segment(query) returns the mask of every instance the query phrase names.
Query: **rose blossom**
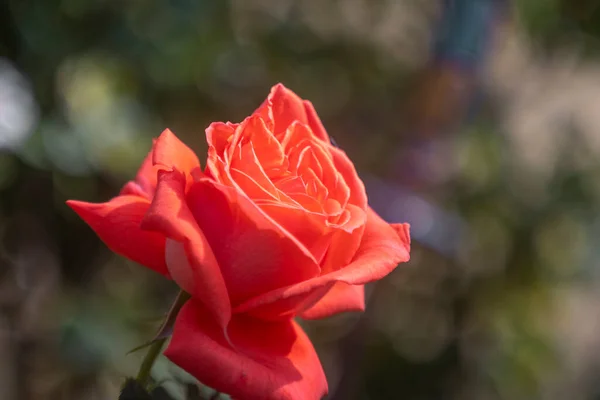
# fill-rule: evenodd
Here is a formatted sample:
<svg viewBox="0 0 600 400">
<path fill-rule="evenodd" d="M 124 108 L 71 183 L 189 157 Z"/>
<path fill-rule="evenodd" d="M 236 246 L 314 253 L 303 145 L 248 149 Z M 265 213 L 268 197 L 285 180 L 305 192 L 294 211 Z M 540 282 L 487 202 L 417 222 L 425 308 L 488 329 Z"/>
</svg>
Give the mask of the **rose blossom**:
<svg viewBox="0 0 600 400">
<path fill-rule="evenodd" d="M 327 384 L 319 361 L 310 341 L 293 318 L 315 319 L 346 311 L 364 309 L 364 284 L 384 277 L 400 263 L 408 260 L 410 240 L 407 224 L 387 224 L 369 207 L 364 187 L 351 162 L 343 151 L 331 145 L 327 134 L 312 105 L 280 84 L 273 87 L 267 99 L 252 115 L 239 124 L 213 122 L 205 132 L 209 147 L 206 168 L 202 171 L 197 156 L 167 129 L 156 141 L 134 180 L 126 184 L 119 195 L 106 203 L 96 204 L 73 201 L 67 202 L 96 232 L 109 248 L 172 279 L 191 296 L 178 315 L 172 339 L 165 353 L 168 358 L 209 386 L 241 399 L 319 399 L 327 393 Z"/>
</svg>

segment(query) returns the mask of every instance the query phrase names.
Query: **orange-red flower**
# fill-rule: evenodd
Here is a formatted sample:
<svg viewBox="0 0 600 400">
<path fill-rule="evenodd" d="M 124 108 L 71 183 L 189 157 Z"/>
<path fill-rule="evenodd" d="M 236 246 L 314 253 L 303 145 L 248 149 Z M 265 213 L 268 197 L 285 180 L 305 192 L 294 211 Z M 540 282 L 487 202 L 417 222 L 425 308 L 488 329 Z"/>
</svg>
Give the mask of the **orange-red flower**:
<svg viewBox="0 0 600 400">
<path fill-rule="evenodd" d="M 69 200 L 69 205 L 89 224 L 112 250 L 173 279 L 192 296 L 178 315 L 172 339 L 165 355 L 209 386 L 243 399 L 318 399 L 327 393 L 327 384 L 319 361 L 310 341 L 292 318 L 298 316 L 308 319 L 321 318 L 343 311 L 364 309 L 364 284 L 384 277 L 400 263 L 408 260 L 410 242 L 407 224 L 386 224 L 368 205 L 363 184 L 345 153 L 333 146 L 311 103 L 303 100 L 282 85 L 277 85 L 256 112 L 239 124 L 214 123 L 205 131 L 209 147 L 206 169 L 202 171 L 197 156 L 168 130 L 158 138 L 135 179 L 127 184 L 118 196 L 103 205 Z"/>
</svg>

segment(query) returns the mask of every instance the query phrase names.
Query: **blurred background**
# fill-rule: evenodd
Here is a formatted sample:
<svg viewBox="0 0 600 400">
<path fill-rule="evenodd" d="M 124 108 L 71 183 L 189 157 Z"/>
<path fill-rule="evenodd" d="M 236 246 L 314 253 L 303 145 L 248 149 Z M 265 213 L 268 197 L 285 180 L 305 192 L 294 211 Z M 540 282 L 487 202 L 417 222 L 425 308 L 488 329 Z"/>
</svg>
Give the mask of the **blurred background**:
<svg viewBox="0 0 600 400">
<path fill-rule="evenodd" d="M 367 186 L 371 205 L 390 222 L 411 222 L 413 239 L 412 260 L 369 289 L 367 313 L 342 315 L 323 321 L 303 323 L 317 348 L 329 378 L 330 399 L 476 400 L 497 399 L 600 399 L 600 111 L 600 2 L 593 0 L 87 0 L 5 0 L 0 2 L 0 400 L 116 399 L 124 377 L 135 374 L 143 353 L 126 353 L 152 336 L 178 289 L 155 274 L 109 252 L 90 229 L 63 203 L 68 199 L 107 201 L 132 176 L 154 138 L 167 126 L 201 155 L 205 153 L 204 130 L 211 121 L 240 121 L 262 102 L 272 85 L 279 81 L 314 103 L 328 131 L 353 160 Z M 154 379 L 163 386 L 156 399 L 208 399 L 214 394 L 162 358 L 154 370 Z"/>
</svg>

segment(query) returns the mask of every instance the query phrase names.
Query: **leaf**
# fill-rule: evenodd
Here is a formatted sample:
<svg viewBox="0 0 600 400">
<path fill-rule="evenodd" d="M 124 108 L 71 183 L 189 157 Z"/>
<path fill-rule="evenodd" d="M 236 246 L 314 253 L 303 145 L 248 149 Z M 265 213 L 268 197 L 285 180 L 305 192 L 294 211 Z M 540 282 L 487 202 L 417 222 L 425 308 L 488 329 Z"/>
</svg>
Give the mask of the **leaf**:
<svg viewBox="0 0 600 400">
<path fill-rule="evenodd" d="M 166 318 L 153 339 L 138 346 L 126 353 L 128 355 L 135 352 L 145 348 L 151 345 L 157 341 L 165 339 L 171 336 L 173 331 L 173 327 L 178 313 L 182 305 L 191 297 L 188 293 L 181 291 L 166 316 Z"/>
<path fill-rule="evenodd" d="M 173 329 L 172 325 L 169 327 L 163 326 L 156 335 L 153 339 L 138 346 L 130 350 L 126 353 L 128 355 L 148 347 L 157 341 L 165 339 L 171 336 Z"/>
</svg>

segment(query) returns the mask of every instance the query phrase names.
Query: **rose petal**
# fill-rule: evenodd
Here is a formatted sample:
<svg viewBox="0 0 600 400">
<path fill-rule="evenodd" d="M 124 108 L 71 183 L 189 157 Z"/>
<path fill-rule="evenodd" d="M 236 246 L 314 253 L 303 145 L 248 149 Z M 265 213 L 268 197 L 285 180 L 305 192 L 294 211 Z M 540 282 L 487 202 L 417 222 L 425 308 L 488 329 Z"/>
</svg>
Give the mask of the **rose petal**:
<svg viewBox="0 0 600 400">
<path fill-rule="evenodd" d="M 243 139 L 244 141 L 245 129 L 246 125 L 248 124 L 251 117 L 246 117 L 236 128 L 233 135 L 229 140 L 229 144 L 225 150 L 222 158 L 226 165 L 228 165 L 232 162 L 235 153 L 241 150 Z"/>
<path fill-rule="evenodd" d="M 401 239 L 403 241 L 409 244 L 409 246 L 411 242 L 410 233 L 410 225 L 406 223 L 391 223 L 390 225 L 396 232 Z"/>
<path fill-rule="evenodd" d="M 346 182 L 346 177 L 338 171 L 334 161 L 324 144 L 319 143 L 313 146 L 313 152 L 322 168 L 322 182 L 328 189 L 330 197 L 335 199 L 345 206 L 347 204 L 351 194 L 351 191 Z M 355 179 L 359 179 L 356 176 Z"/>
<path fill-rule="evenodd" d="M 318 160 L 314 154 L 315 153 L 311 151 L 309 164 L 310 168 L 311 169 L 315 172 L 319 179 L 322 180 L 323 176 L 323 169 Z"/>
<path fill-rule="evenodd" d="M 315 136 L 324 141 L 329 143 L 329 136 L 326 131 L 312 103 L 308 100 L 304 100 L 303 102 L 305 110 L 307 116 L 307 120 L 308 124 Z"/>
<path fill-rule="evenodd" d="M 181 141 L 167 128 L 156 140 L 153 150 L 153 164 L 160 167 L 163 167 L 169 170 L 176 169 L 184 173 L 188 176 L 188 185 L 191 179 L 191 174 L 196 170 L 200 168 L 200 163 L 195 153 L 186 145 Z"/>
<path fill-rule="evenodd" d="M 343 209 L 341 205 L 338 201 L 334 199 L 328 198 L 325 202 L 324 206 L 323 206 L 325 213 L 329 215 L 330 216 L 337 216 L 341 214 L 343 210 Z"/>
<path fill-rule="evenodd" d="M 198 293 L 198 290 L 196 286 L 196 279 L 195 268 L 191 263 L 187 253 L 186 246 L 182 243 L 173 239 L 167 238 L 165 248 L 165 258 L 169 272 L 181 289 L 188 293 Z"/>
<path fill-rule="evenodd" d="M 336 282 L 332 288 L 314 305 L 301 313 L 300 316 L 305 319 L 319 319 L 328 317 L 342 312 L 351 311 L 365 311 L 365 306 L 364 285 L 351 285 L 341 282 Z"/>
<path fill-rule="evenodd" d="M 255 198 L 250 192 L 266 192 L 267 198 L 271 198 L 275 200 L 279 200 L 279 192 L 270 179 L 264 169 L 254 150 L 254 144 L 251 142 L 242 147 L 239 152 L 236 152 L 234 157 L 228 167 L 232 178 L 237 182 L 236 173 L 246 175 L 257 187 L 252 187 L 255 185 L 241 187 L 250 198 Z M 259 198 L 264 198 L 263 195 L 259 194 Z M 246 179 L 243 180 L 248 183 Z"/>
<path fill-rule="evenodd" d="M 268 184 L 262 185 L 248 174 L 238 169 L 230 169 L 230 176 L 247 196 L 255 201 L 265 200 L 274 201 L 278 201 L 279 191 L 275 188 L 274 193 L 265 188 L 271 186 Z M 253 175 L 257 177 L 257 178 L 262 180 L 260 176 Z"/>
<path fill-rule="evenodd" d="M 327 227 L 326 223 L 327 217 L 322 214 L 311 213 L 304 209 L 291 207 L 281 203 L 269 203 L 260 203 L 260 208 L 277 222 L 303 244 L 312 254 L 318 263 L 322 260 L 329 246 L 332 230 Z"/>
<path fill-rule="evenodd" d="M 217 156 L 222 158 L 224 156 L 225 150 L 235 131 L 239 124 L 233 124 L 229 122 L 225 123 L 219 122 L 215 122 L 210 124 L 210 125 L 205 131 L 207 142 L 210 146 L 214 147 Z"/>
<path fill-rule="evenodd" d="M 298 147 L 300 151 L 309 144 L 314 142 L 314 136 L 310 130 L 308 126 L 298 121 L 294 121 L 286 130 L 284 135 L 281 140 L 281 145 L 287 155 L 288 154 L 294 149 Z"/>
<path fill-rule="evenodd" d="M 288 176 L 288 177 L 277 180 L 274 183 L 276 188 L 280 190 L 281 194 L 286 194 L 290 196 L 293 194 L 302 194 L 306 195 L 306 187 L 304 182 L 301 177 L 293 176 Z"/>
<path fill-rule="evenodd" d="M 347 218 L 338 220 L 333 223 L 327 224 L 329 225 L 345 231 L 351 233 L 358 228 L 363 227 L 366 221 L 366 213 L 360 208 L 352 204 L 348 204 L 345 209 L 341 215 L 341 217 L 347 216 Z"/>
<path fill-rule="evenodd" d="M 250 400 L 313 400 L 322 398 L 328 391 L 326 379 L 317 355 L 309 339 L 299 326 L 292 320 L 270 323 L 242 316 L 234 316 L 227 329 L 228 339 L 236 348 L 231 347 L 222 330 L 213 322 L 208 314 L 198 304 L 191 300 L 184 305 L 177 318 L 172 338 L 165 354 L 170 360 L 194 376 L 203 383 L 235 398 Z"/>
<path fill-rule="evenodd" d="M 144 198 L 151 201 L 153 194 L 153 187 L 151 193 L 149 193 L 148 188 L 143 187 L 134 180 L 129 181 L 124 185 L 118 195 L 129 195 Z"/>
<path fill-rule="evenodd" d="M 327 188 L 321 181 L 319 176 L 315 173 L 313 169 L 305 165 L 298 171 L 298 175 L 306 182 L 306 190 L 307 194 L 316 199 L 321 203 L 324 203 L 327 198 L 329 193 Z"/>
<path fill-rule="evenodd" d="M 332 146 L 328 146 L 328 149 L 331 154 L 335 168 L 342 176 L 346 184 L 350 190 L 349 202 L 358 206 L 364 209 L 367 207 L 367 196 L 364 184 L 360 178 L 352 162 L 348 157 L 344 151 Z"/>
<path fill-rule="evenodd" d="M 337 230 L 332 236 L 329 248 L 322 265 L 322 270 L 321 272 L 323 275 L 341 268 L 347 266 L 354 257 L 361 243 L 365 228 L 365 224 L 350 232 L 347 232 L 343 230 Z"/>
<path fill-rule="evenodd" d="M 142 220 L 150 206 L 150 202 L 144 198 L 137 196 L 125 195 L 116 197 L 105 203 L 90 203 L 70 200 L 66 203 L 92 228 L 109 249 L 168 277 L 169 275 L 165 261 L 165 237 L 159 233 L 143 231 L 140 226 Z"/>
<path fill-rule="evenodd" d="M 329 197 L 338 201 L 341 205 L 345 206 L 350 198 L 350 190 L 346 184 L 343 175 L 337 171 L 333 160 L 331 154 L 327 149 L 325 144 L 314 139 L 307 126 L 297 122 L 290 126 L 282 140 L 282 145 L 286 150 L 290 163 L 290 170 L 294 173 L 302 173 L 297 169 L 302 167 L 301 163 L 303 159 L 302 156 L 310 151 L 311 155 L 318 166 L 320 180 L 327 189 Z"/>
<path fill-rule="evenodd" d="M 247 121 L 244 128 L 246 135 L 249 139 L 253 147 L 255 155 L 263 169 L 264 169 L 270 177 L 270 170 L 279 170 L 283 162 L 285 156 L 282 147 L 273 134 L 267 127 L 261 117 L 257 116 L 251 116 Z"/>
<path fill-rule="evenodd" d="M 304 104 L 301 98 L 286 87 L 280 83 L 272 87 L 271 91 L 266 101 L 255 111 L 254 115 L 260 115 L 266 121 L 271 121 L 273 125 L 272 129 L 274 134 L 278 135 L 282 133 L 295 121 L 301 121 L 304 125 L 308 123 L 307 115 Z"/>
<path fill-rule="evenodd" d="M 217 157 L 215 148 L 211 146 L 208 148 L 207 163 L 205 171 L 206 176 L 228 185 L 232 185 L 231 179 L 227 171 L 227 166 L 223 159 Z"/>
<path fill-rule="evenodd" d="M 225 186 L 208 179 L 202 179 L 192 186 L 188 195 L 188 203 L 195 218 L 213 249 L 234 305 L 265 292 L 310 279 L 318 275 L 320 270 L 313 256 L 301 243 L 266 214 L 244 194 L 235 188 Z"/>
<path fill-rule="evenodd" d="M 315 199 L 304 192 L 297 192 L 301 187 L 305 192 L 304 183 L 300 177 L 295 177 L 277 182 L 276 182 L 279 192 L 280 199 L 283 205 L 295 208 L 303 209 L 309 212 L 323 214 L 323 205 Z M 264 202 L 260 202 L 261 206 Z"/>
<path fill-rule="evenodd" d="M 342 282 L 353 285 L 362 285 L 369 282 L 381 279 L 395 269 L 399 263 L 409 261 L 410 244 L 405 237 L 400 237 L 392 227 L 378 216 L 370 207 L 367 211 L 367 221 L 362 240 L 353 260 L 349 265 L 334 271 L 306 281 L 260 295 L 234 308 L 234 313 L 246 312 L 266 319 L 276 317 L 288 316 L 292 313 L 297 312 L 303 307 L 312 292 L 334 282 Z M 283 309 L 278 303 L 284 302 L 287 308 Z"/>
<path fill-rule="evenodd" d="M 226 287 L 218 263 L 204 234 L 198 226 L 185 200 L 185 189 L 186 179 L 184 174 L 178 170 L 168 171 L 159 171 L 159 177 L 156 193 L 150 208 L 142 223 L 142 228 L 160 232 L 167 237 L 183 245 L 185 256 L 177 253 L 177 248 L 171 249 L 168 266 L 174 280 L 185 290 L 203 302 L 205 306 L 214 316 L 221 326 L 225 327 L 231 317 L 231 308 Z"/>
<path fill-rule="evenodd" d="M 157 182 L 157 174 L 158 168 L 154 166 L 152 161 L 153 151 L 150 151 L 143 161 L 136 175 L 135 180 L 129 182 L 124 186 L 120 192 L 120 195 L 133 195 L 143 197 L 149 200 L 153 197 Z M 153 144 L 154 146 L 155 141 L 154 139 Z"/>
</svg>

